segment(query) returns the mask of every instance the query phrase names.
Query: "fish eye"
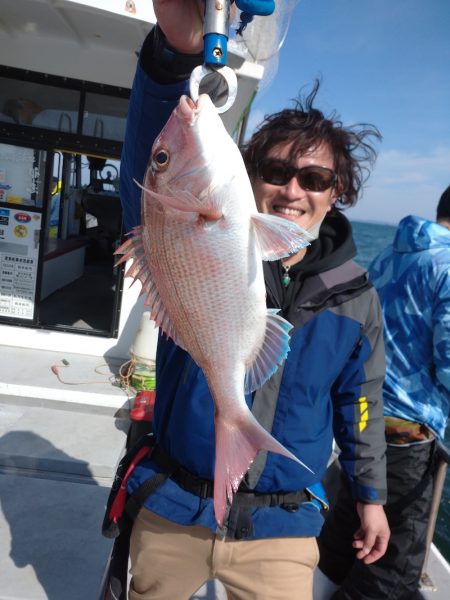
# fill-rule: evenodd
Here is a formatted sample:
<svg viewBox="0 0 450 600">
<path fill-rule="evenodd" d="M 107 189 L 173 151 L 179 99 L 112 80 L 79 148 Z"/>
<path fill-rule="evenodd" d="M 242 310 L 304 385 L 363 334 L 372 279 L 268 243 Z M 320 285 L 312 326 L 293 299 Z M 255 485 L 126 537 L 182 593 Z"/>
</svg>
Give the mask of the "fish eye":
<svg viewBox="0 0 450 600">
<path fill-rule="evenodd" d="M 168 165 L 170 160 L 170 156 L 168 151 L 164 149 L 159 149 L 154 155 L 153 159 L 153 163 L 157 170 L 161 170 L 167 168 Z"/>
</svg>

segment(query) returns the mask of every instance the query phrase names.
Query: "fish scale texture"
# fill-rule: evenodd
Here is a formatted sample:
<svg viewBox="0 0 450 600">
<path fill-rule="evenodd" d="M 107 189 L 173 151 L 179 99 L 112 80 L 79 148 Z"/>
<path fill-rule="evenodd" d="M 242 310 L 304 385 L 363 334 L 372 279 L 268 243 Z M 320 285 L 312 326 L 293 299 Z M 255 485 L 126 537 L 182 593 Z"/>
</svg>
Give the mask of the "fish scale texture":
<svg viewBox="0 0 450 600">
<path fill-rule="evenodd" d="M 209 356 L 215 361 L 219 355 L 224 363 L 227 357 L 231 360 L 251 360 L 264 335 L 266 313 L 262 272 L 256 263 L 251 267 L 254 271 L 252 287 L 248 285 L 250 278 L 248 262 L 235 258 L 246 254 L 245 236 L 232 236 L 226 230 L 215 234 L 214 228 L 220 228 L 220 224 L 209 225 L 206 231 L 196 218 L 183 223 L 150 208 L 146 217 L 153 224 L 148 229 L 148 245 L 144 234 L 144 243 L 162 302 L 171 317 L 174 327 L 180 336 L 179 343 L 190 352 L 198 364 L 204 363 Z"/>
<path fill-rule="evenodd" d="M 204 373 L 215 404 L 216 452 L 214 499 L 216 520 L 221 527 L 232 494 L 259 450 L 273 450 L 300 462 L 254 420 L 246 404 L 244 390 L 247 369 L 255 363 L 255 375 L 246 379 L 261 386 L 287 355 L 289 325 L 274 327 L 275 317 L 267 313 L 261 251 L 273 257 L 285 248 L 285 254 L 305 246 L 301 231 L 295 232 L 287 221 L 259 218 L 249 179 L 239 150 L 226 131 L 211 101 L 207 97 L 195 106 L 183 97 L 154 144 L 143 187 L 142 204 L 142 226 L 134 231 L 134 240 L 119 249 L 125 259 L 136 258 L 144 268 L 128 271 L 141 281 L 152 318 L 174 342 L 189 353 Z M 259 357 L 265 338 L 267 345 L 263 360 Z M 258 237 L 254 230 L 256 226 L 265 234 Z M 266 324 L 270 320 L 270 335 L 266 335 Z"/>
</svg>

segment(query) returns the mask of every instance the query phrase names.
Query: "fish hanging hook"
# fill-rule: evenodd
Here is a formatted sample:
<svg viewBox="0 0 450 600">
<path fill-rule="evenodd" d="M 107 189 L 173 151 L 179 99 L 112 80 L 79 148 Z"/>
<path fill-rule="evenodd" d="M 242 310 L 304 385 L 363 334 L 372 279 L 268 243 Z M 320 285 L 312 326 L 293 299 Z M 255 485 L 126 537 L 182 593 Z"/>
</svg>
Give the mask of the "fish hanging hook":
<svg viewBox="0 0 450 600">
<path fill-rule="evenodd" d="M 208 75 L 214 72 L 218 73 L 223 77 L 228 89 L 227 99 L 224 104 L 216 107 L 219 113 L 225 112 L 233 105 L 237 95 L 237 78 L 235 73 L 231 68 L 227 66 L 227 48 L 229 33 L 229 24 L 231 0 L 205 0 L 205 6 L 204 37 L 204 64 L 197 67 L 193 70 L 190 79 L 190 94 L 195 103 L 198 99 L 200 86 L 203 79 Z"/>
</svg>

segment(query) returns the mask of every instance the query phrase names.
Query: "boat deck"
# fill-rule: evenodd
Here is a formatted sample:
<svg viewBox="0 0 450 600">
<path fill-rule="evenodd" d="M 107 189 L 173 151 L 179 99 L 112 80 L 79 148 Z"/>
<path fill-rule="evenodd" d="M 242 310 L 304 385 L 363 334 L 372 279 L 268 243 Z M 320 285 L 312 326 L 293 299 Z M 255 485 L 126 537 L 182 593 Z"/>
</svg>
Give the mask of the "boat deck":
<svg viewBox="0 0 450 600">
<path fill-rule="evenodd" d="M 104 576 L 111 549 L 111 541 L 99 535 L 105 504 L 116 466 L 124 449 L 128 424 L 125 411 L 129 403 L 128 395 L 117 384 L 118 361 L 106 363 L 103 357 L 7 347 L 3 346 L 0 367 L 0 600 L 79 600 L 85 598 L 100 600 Z M 434 589 L 423 590 L 425 600 L 447 600 L 450 583 L 450 567 L 433 546 L 428 570 Z M 192 600 L 227 600 L 223 586 L 215 581 L 209 581 L 193 596 Z M 314 587 L 314 600 L 327 600 L 336 588 L 317 571 Z M 51 369 L 59 365 L 59 379 Z"/>
</svg>

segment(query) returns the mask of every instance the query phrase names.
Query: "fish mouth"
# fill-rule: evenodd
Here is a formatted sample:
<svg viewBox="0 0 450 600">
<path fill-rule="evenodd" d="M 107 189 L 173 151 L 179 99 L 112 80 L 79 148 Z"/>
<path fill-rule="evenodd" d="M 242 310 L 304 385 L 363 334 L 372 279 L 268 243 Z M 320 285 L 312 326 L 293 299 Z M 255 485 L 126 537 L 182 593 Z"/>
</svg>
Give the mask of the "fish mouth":
<svg viewBox="0 0 450 600">
<path fill-rule="evenodd" d="M 193 113 L 198 114 L 202 110 L 206 111 L 207 110 L 214 106 L 212 101 L 208 94 L 200 94 L 196 104 L 189 96 L 185 95 L 181 96 L 179 103 L 179 112 L 185 117 L 191 117 Z"/>
<path fill-rule="evenodd" d="M 189 97 L 185 95 L 180 97 L 177 114 L 185 121 L 191 124 L 194 122 L 199 112 L 197 104 Z"/>
<path fill-rule="evenodd" d="M 215 108 L 213 103 L 209 95 L 209 94 L 204 93 L 200 95 L 198 99 L 197 104 L 198 109 L 203 109 L 207 110 L 207 106 L 209 108 Z"/>
</svg>

